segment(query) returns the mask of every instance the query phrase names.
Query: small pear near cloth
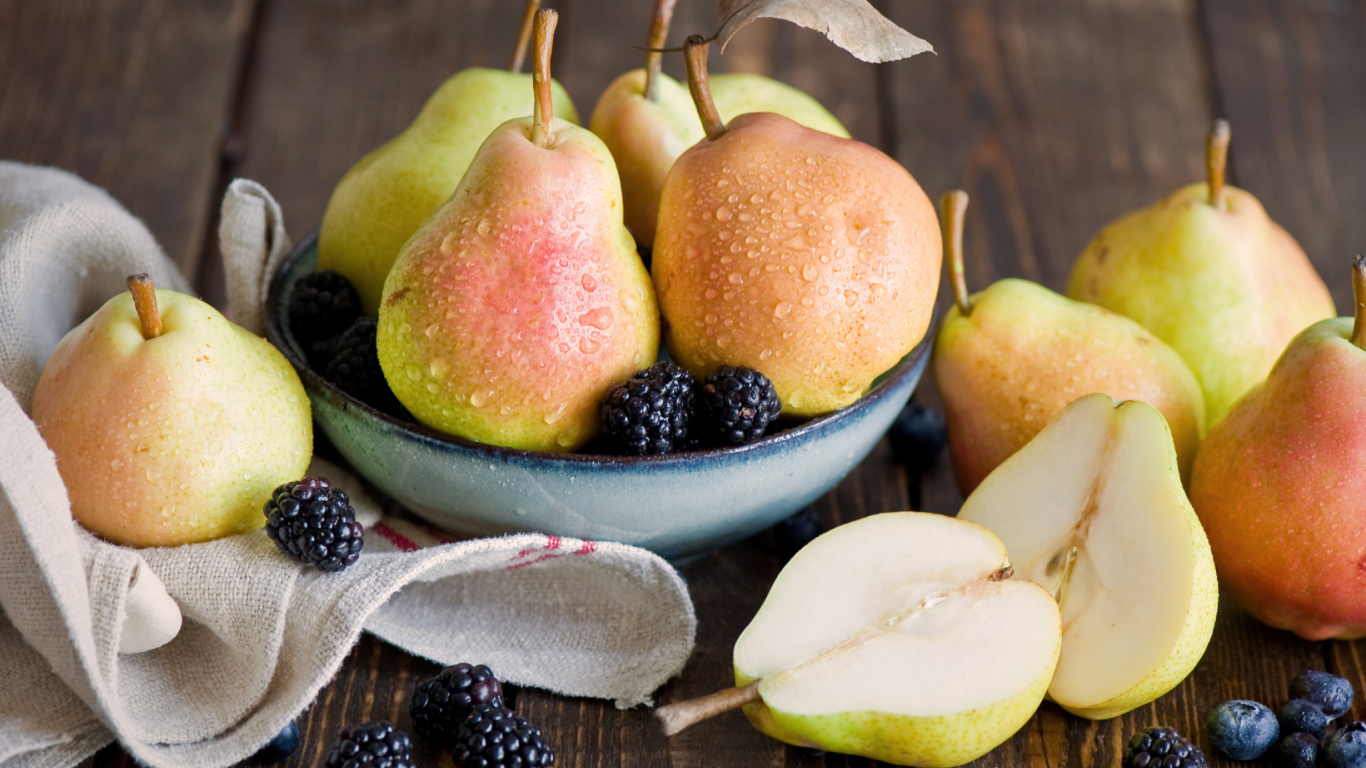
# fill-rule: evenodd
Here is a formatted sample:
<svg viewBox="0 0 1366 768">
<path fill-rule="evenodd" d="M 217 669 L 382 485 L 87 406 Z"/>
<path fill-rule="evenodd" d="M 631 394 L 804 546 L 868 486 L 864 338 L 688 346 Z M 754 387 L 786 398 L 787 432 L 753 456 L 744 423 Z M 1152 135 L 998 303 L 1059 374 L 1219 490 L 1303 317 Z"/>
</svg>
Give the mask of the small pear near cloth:
<svg viewBox="0 0 1366 768">
<path fill-rule="evenodd" d="M 349 491 L 366 531 L 362 557 L 344 572 L 325 573 L 285 558 L 263 531 L 178 547 L 128 548 L 101 541 L 74 523 L 54 457 L 27 414 L 43 363 L 64 334 L 118 292 L 129 274 L 148 271 L 157 285 L 187 291 L 187 284 L 142 224 L 103 191 L 61 170 L 0 161 L 0 490 L 0 714 L 0 765 L 71 767 L 116 739 L 134 758 L 150 766 L 228 766 L 248 758 L 308 706 L 337 671 L 363 630 L 436 663 L 485 662 L 508 681 L 564 694 L 613 700 L 622 707 L 648 702 L 653 691 L 681 670 L 693 648 L 697 620 L 684 582 L 667 561 L 636 547 L 534 534 L 457 541 L 425 525 L 387 516 L 348 472 L 316 460 L 310 469 Z M 229 317 L 259 334 L 269 277 L 290 247 L 278 206 L 263 187 L 242 179 L 231 183 L 224 201 L 220 240 L 228 271 Z"/>
</svg>

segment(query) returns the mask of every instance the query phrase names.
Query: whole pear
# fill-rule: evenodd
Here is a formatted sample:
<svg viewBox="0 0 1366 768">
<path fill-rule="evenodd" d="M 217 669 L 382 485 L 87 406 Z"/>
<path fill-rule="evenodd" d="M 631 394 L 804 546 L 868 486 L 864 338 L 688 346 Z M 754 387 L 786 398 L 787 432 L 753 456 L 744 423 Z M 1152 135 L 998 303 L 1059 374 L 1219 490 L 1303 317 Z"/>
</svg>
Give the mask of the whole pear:
<svg viewBox="0 0 1366 768">
<path fill-rule="evenodd" d="M 33 419 L 56 457 L 75 519 L 94 533 L 116 543 L 137 546 L 179 545 L 255 530 L 265 524 L 263 505 L 277 486 L 303 477 L 312 454 L 312 427 L 309 400 L 298 377 L 283 355 L 265 340 L 228 321 L 216 309 L 192 297 L 169 290 L 153 290 L 145 275 L 129 279 L 132 292 L 115 296 L 62 339 L 45 365 L 33 398 Z"/>
<path fill-rule="evenodd" d="M 1213 427 L 1244 392 L 1263 379 L 1289 340 L 1310 323 L 1336 315 L 1330 293 L 1295 240 L 1274 222 L 1253 195 L 1222 183 L 1229 135 L 1227 122 L 1218 121 L 1207 144 L 1209 182 L 1184 187 L 1148 209 L 1133 212 L 1106 226 L 1094 237 L 1074 265 L 1067 293 L 1070 297 L 1100 305 L 1138 321 L 1182 355 L 1200 381 L 1206 400 L 1206 426 Z"/>
<path fill-rule="evenodd" d="M 1353 265 L 1356 317 L 1323 320 L 1306 328 L 1289 343 L 1265 381 L 1248 392 L 1210 432 L 1196 459 L 1190 491 L 1191 500 L 1208 535 L 1223 589 L 1236 603 L 1263 622 L 1313 640 L 1366 637 L 1366 259 L 1359 255 Z"/>
<path fill-rule="evenodd" d="M 1000 280 L 969 297 L 963 277 L 962 221 L 968 195 L 958 190 L 941 197 L 946 258 L 954 282 L 956 302 L 939 326 L 931 365 L 945 409 L 954 472 L 962 493 L 968 494 L 993 470 L 1032 439 L 1057 414 L 1078 396 L 1100 391 L 1120 400 L 1141 400 L 1155 407 L 1166 419 L 1174 440 L 1181 476 L 1186 481 L 1204 430 L 1204 401 L 1198 382 L 1180 355 L 1136 322 L 1095 305 L 1071 300 L 1035 283 L 1013 278 Z"/>
<path fill-rule="evenodd" d="M 548 71 L 554 12 L 541 11 L 537 18 L 536 114 L 501 125 L 483 144 L 457 190 L 405 245 L 386 281 L 376 338 L 381 367 L 396 396 L 420 422 L 449 433 L 488 444 L 535 450 L 564 451 L 580 447 L 598 432 L 597 403 L 611 386 L 655 361 L 658 347 L 658 311 L 649 276 L 622 221 L 620 183 L 609 152 L 591 132 L 554 117 Z"/>
<path fill-rule="evenodd" d="M 333 269 L 348 278 L 360 294 L 365 312 L 375 317 L 386 276 L 405 241 L 452 194 L 481 144 L 494 129 L 508 120 L 532 114 L 532 76 L 513 71 L 471 67 L 450 77 L 434 92 L 410 126 L 399 135 L 365 155 L 340 181 L 328 202 L 318 234 L 318 269 Z M 553 84 L 556 115 L 575 123 L 578 119 L 573 103 L 558 82 Z"/>
<path fill-rule="evenodd" d="M 746 114 L 723 126 L 706 91 L 705 41 L 689 38 L 689 80 L 708 138 L 682 154 L 671 170 L 663 190 L 652 271 L 664 321 L 664 341 L 672 357 L 696 375 L 706 375 L 720 365 L 749 366 L 771 379 L 788 414 L 809 415 L 825 413 L 857 401 L 877 376 L 892 367 L 920 341 L 929 327 L 939 278 L 941 246 L 935 209 L 911 175 L 892 159 L 869 145 L 815 131 L 774 113 Z"/>
<path fill-rule="evenodd" d="M 723 121 L 727 122 L 742 114 L 757 112 L 775 112 L 809 128 L 848 139 L 850 134 L 843 124 L 816 99 L 803 91 L 776 79 L 752 73 L 723 73 L 711 76 L 711 91 L 717 110 Z"/>
</svg>

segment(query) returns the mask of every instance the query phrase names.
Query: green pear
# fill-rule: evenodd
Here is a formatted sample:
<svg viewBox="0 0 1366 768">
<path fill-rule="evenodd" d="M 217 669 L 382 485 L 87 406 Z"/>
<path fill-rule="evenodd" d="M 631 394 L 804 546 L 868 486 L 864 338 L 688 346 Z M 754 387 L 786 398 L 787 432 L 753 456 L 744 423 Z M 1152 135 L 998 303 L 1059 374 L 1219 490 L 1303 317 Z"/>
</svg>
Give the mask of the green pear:
<svg viewBox="0 0 1366 768">
<path fill-rule="evenodd" d="M 193 297 L 167 290 L 154 290 L 144 274 L 129 278 L 130 291 L 114 297 L 62 339 L 45 365 L 34 394 L 33 419 L 57 460 L 75 519 L 92 532 L 116 543 L 137 546 L 180 545 L 251 531 L 265 525 L 263 506 L 278 485 L 302 478 L 313 452 L 310 402 L 297 375 L 284 356 L 267 341 L 226 320 L 216 309 Z"/>
<path fill-rule="evenodd" d="M 724 73 L 711 76 L 711 92 L 718 112 L 724 122 L 729 123 L 733 118 L 742 114 L 758 112 L 772 112 L 780 114 L 808 128 L 848 139 L 850 134 L 840 121 L 813 97 L 799 89 L 777 80 L 756 74 L 744 73 Z"/>
<path fill-rule="evenodd" d="M 1062 629 L 1058 605 L 1038 584 L 1012 578 L 1004 545 L 986 528 L 949 517 L 919 511 L 877 514 L 838 526 L 809 543 L 784 566 L 755 616 L 734 645 L 733 662 L 738 687 L 704 699 L 670 705 L 657 712 L 671 734 L 706 716 L 740 705 L 755 728 L 786 743 L 863 756 L 898 765 L 955 767 L 974 760 L 1008 739 L 1030 718 L 1041 702 L 1059 658 Z"/>
<path fill-rule="evenodd" d="M 364 312 L 375 317 L 384 281 L 401 247 L 452 193 L 481 145 L 493 130 L 508 120 L 532 114 L 532 75 L 486 68 L 468 68 L 449 78 L 433 93 L 408 129 L 369 153 L 347 172 L 334 190 L 325 211 L 318 236 L 318 269 L 334 269 L 349 279 L 360 295 Z M 555 114 L 576 123 L 578 115 L 566 91 L 555 82 Z"/>
<path fill-rule="evenodd" d="M 1047 696 L 1072 713 L 1094 719 L 1112 718 L 1157 699 L 1185 679 L 1203 655 L 1212 634 L 1218 606 L 1218 586 L 1209 542 L 1183 490 L 1167 421 L 1150 405 L 1137 401 L 1116 402 L 1104 393 L 1093 393 L 1074 400 L 1032 440 L 990 474 L 965 501 L 957 518 L 985 526 L 1002 539 L 1017 576 L 1039 583 L 1056 597 L 1062 614 L 1062 650 Z"/>
<path fill-rule="evenodd" d="M 1210 433 L 1195 462 L 1190 498 L 1209 536 L 1221 584 L 1233 601 L 1263 622 L 1313 640 L 1366 638 L 1366 591 L 1362 587 L 1366 531 L 1366 399 L 1366 257 L 1357 256 L 1352 272 L 1357 315 L 1320 321 L 1306 328 L 1290 342 L 1264 382 L 1250 390 Z"/>
<path fill-rule="evenodd" d="M 597 403 L 611 386 L 656 361 L 659 330 L 658 311 L 650 280 L 623 222 L 620 183 L 609 151 L 591 132 L 554 117 L 548 65 L 555 13 L 543 10 L 537 15 L 536 106 L 535 116 L 503 123 L 482 145 L 456 191 L 405 245 L 385 282 L 376 342 L 382 369 L 396 396 L 420 422 L 445 432 L 483 443 L 532 450 L 567 451 L 580 447 L 598 432 Z"/>
<path fill-rule="evenodd" d="M 954 473 L 965 496 L 994 469 L 1032 439 L 1058 413 L 1080 395 L 1101 391 L 1119 400 L 1143 400 L 1158 409 L 1166 419 L 1174 438 L 1182 479 L 1187 478 L 1204 430 L 1204 399 L 1198 382 L 1180 355 L 1135 321 L 1088 303 L 1073 301 L 1033 282 L 1012 278 L 1000 280 L 969 297 L 963 277 L 962 221 L 968 195 L 960 190 L 941 197 L 946 260 L 954 282 L 956 302 L 939 326 L 931 367 L 944 404 Z"/>
<path fill-rule="evenodd" d="M 1290 339 L 1309 324 L 1336 315 L 1330 293 L 1295 240 L 1269 217 L 1254 195 L 1223 184 L 1229 133 L 1227 123 L 1219 120 L 1207 144 L 1208 182 L 1184 187 L 1152 207 L 1129 214 L 1106 226 L 1094 237 L 1074 265 L 1067 293 L 1072 298 L 1095 303 L 1136 320 L 1172 347 L 1187 361 L 1205 391 L 1207 428 L 1217 423 L 1244 392 L 1262 380 Z"/>
<path fill-rule="evenodd" d="M 709 137 L 682 154 L 671 169 L 662 194 L 652 269 L 665 326 L 664 341 L 672 357 L 700 378 L 722 365 L 749 366 L 771 380 L 788 414 L 817 415 L 849 405 L 863 395 L 876 377 L 892 367 L 925 336 L 931 319 L 941 269 L 941 241 L 934 207 L 913 177 L 893 159 L 869 145 L 810 129 L 773 112 L 742 115 L 724 126 L 707 92 L 706 43 L 697 37 L 688 39 L 689 83 Z"/>
</svg>

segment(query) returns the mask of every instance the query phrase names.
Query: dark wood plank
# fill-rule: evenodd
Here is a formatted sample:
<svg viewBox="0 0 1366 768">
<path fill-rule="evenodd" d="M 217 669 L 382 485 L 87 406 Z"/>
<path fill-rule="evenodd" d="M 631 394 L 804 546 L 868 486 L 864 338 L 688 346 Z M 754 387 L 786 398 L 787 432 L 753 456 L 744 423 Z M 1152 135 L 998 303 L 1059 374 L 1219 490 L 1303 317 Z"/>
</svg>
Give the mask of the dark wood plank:
<svg viewBox="0 0 1366 768">
<path fill-rule="evenodd" d="M 208 227 L 224 129 L 228 123 L 242 44 L 254 6 L 253 0 L 125 3 L 28 3 L 0 1 L 0 157 L 70 170 L 107 191 L 144 222 L 185 274 L 194 279 Z"/>
</svg>

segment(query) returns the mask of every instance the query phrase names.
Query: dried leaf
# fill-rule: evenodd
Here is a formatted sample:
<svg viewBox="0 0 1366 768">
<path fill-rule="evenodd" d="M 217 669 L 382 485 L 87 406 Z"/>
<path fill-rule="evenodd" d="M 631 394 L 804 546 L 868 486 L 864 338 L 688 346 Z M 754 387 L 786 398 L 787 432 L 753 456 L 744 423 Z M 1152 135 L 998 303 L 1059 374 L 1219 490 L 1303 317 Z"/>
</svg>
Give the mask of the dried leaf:
<svg viewBox="0 0 1366 768">
<path fill-rule="evenodd" d="M 866 0 L 720 0 L 717 16 L 719 28 L 717 36 L 723 51 L 726 44 L 741 28 L 757 18 L 773 18 L 782 19 L 822 33 L 835 44 L 861 60 L 874 63 L 897 60 L 933 50 L 929 43 L 903 30 L 881 14 Z"/>
</svg>

